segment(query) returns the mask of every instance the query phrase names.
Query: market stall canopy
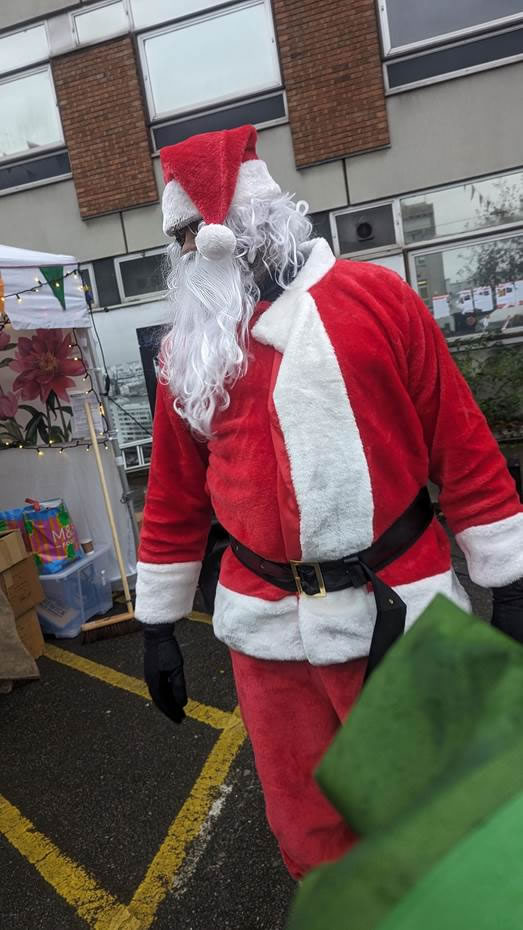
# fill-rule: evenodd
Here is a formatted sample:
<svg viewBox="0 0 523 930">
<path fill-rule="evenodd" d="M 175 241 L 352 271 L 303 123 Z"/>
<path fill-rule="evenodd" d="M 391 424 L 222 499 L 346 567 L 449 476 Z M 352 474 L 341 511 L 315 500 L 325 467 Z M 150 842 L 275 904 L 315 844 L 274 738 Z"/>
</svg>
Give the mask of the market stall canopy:
<svg viewBox="0 0 523 930">
<path fill-rule="evenodd" d="M 0 311 L 5 313 L 15 330 L 77 328 L 90 326 L 89 313 L 76 257 L 28 250 L 0 245 Z"/>
</svg>

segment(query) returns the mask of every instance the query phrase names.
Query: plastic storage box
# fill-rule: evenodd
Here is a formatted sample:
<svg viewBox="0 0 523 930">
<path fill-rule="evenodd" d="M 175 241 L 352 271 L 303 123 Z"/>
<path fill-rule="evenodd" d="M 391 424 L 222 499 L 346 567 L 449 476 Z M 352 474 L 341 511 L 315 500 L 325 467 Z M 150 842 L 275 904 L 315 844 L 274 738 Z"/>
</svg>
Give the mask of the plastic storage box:
<svg viewBox="0 0 523 930">
<path fill-rule="evenodd" d="M 59 638 L 72 638 L 78 634 L 83 623 L 95 615 L 106 612 L 112 607 L 112 593 L 110 579 L 106 570 L 109 550 L 109 546 L 100 546 L 92 553 L 86 555 L 64 570 L 53 575 L 41 575 L 40 579 L 45 593 L 45 600 L 36 607 L 42 630 Z"/>
</svg>

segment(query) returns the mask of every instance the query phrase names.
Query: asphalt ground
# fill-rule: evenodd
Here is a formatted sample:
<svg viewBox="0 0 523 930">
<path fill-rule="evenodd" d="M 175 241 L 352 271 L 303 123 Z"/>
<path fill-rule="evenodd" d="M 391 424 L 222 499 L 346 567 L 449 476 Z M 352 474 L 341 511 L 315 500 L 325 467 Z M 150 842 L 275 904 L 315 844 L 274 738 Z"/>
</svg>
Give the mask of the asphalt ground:
<svg viewBox="0 0 523 930">
<path fill-rule="evenodd" d="M 150 704 L 142 681 L 142 642 L 140 632 L 84 645 L 79 639 L 48 642 L 48 655 L 38 661 L 42 680 L 18 687 L 0 703 L 0 930 L 180 930 L 283 930 L 295 887 L 280 861 L 276 844 L 267 827 L 251 751 L 238 716 L 228 652 L 214 637 L 209 623 L 185 619 L 178 624 L 178 636 L 185 658 L 192 713 L 181 726 L 173 725 Z M 470 584 L 462 557 L 455 552 L 455 568 L 472 597 L 475 613 L 486 618 L 490 611 L 490 594 Z"/>
</svg>

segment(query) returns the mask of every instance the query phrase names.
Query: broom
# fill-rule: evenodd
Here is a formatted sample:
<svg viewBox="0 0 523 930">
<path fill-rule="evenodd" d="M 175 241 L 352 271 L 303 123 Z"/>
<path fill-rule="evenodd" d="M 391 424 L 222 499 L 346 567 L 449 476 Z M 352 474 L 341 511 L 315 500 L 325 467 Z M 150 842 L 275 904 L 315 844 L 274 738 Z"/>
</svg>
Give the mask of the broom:
<svg viewBox="0 0 523 930">
<path fill-rule="evenodd" d="M 82 625 L 83 642 L 91 642 L 136 631 L 142 627 L 135 617 L 119 540 L 114 516 L 102 463 L 90 405 L 85 399 L 85 409 L 89 431 L 94 452 L 100 484 L 103 494 L 105 506 L 112 534 L 114 549 L 117 558 L 126 606 L 125 612 L 87 622 Z"/>
</svg>

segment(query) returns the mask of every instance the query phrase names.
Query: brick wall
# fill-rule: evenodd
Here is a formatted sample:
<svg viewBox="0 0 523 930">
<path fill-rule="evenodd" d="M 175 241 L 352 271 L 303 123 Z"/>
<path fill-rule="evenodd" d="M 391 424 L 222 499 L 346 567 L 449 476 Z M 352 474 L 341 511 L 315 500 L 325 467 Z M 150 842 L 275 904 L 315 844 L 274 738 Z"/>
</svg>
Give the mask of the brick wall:
<svg viewBox="0 0 523 930">
<path fill-rule="evenodd" d="M 382 75 L 378 28 L 374 0 L 273 0 L 273 11 L 279 43 L 297 166 L 302 167 L 385 146 L 390 144 Z"/>
<path fill-rule="evenodd" d="M 156 202 L 158 195 L 152 164 L 141 89 L 138 77 L 134 48 L 130 36 L 103 43 L 53 59 L 53 72 L 60 111 L 82 218 Z"/>
</svg>

